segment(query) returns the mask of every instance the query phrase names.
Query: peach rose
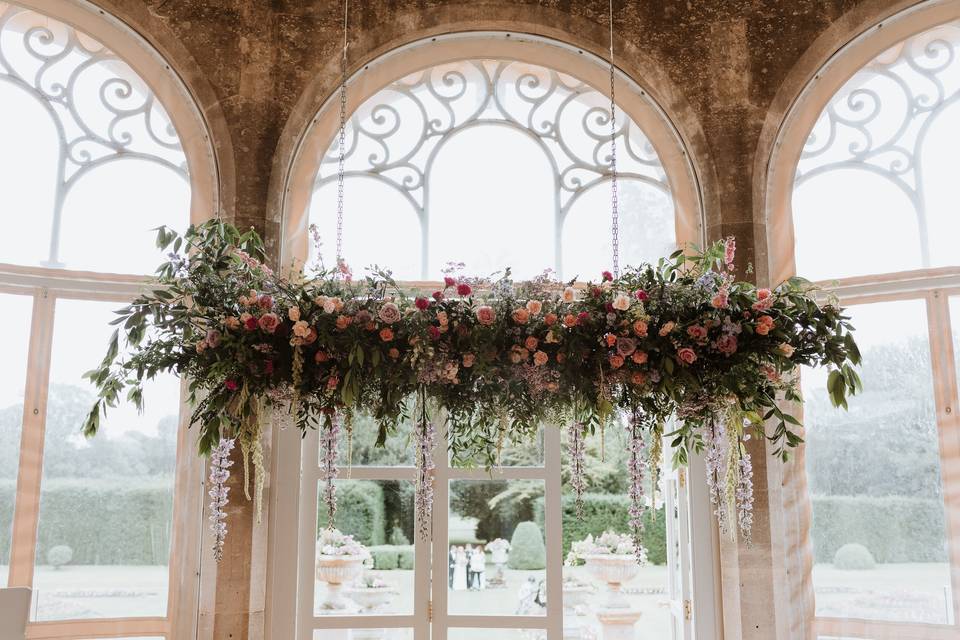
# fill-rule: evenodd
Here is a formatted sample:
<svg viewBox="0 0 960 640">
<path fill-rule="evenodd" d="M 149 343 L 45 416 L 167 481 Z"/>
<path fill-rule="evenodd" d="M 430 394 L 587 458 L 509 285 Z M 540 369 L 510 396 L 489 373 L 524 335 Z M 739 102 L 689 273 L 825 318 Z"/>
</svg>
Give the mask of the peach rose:
<svg viewBox="0 0 960 640">
<path fill-rule="evenodd" d="M 317 351 L 314 357 L 315 362 L 322 363 L 328 361 L 330 358 L 329 354 L 321 350 L 322 351 Z"/>
<path fill-rule="evenodd" d="M 398 349 L 395 347 L 393 347 L 389 349 L 388 353 L 389 357 L 390 357 L 395 360 L 399 358 L 400 353 Z"/>
<path fill-rule="evenodd" d="M 536 350 L 539 342 L 536 337 L 532 336 L 528 336 L 525 340 L 524 345 L 527 349 L 531 351 Z"/>
<path fill-rule="evenodd" d="M 463 355 L 462 359 L 462 363 L 464 368 L 470 368 L 474 365 L 476 354 L 468 353 Z"/>
<path fill-rule="evenodd" d="M 791 345 L 787 343 L 782 343 L 777 347 L 781 354 L 788 358 L 792 356 L 795 352 L 795 348 Z M 214 344 L 210 346 L 215 346 Z"/>
<path fill-rule="evenodd" d="M 624 362 L 624 358 L 618 354 L 613 354 L 609 356 L 609 361 L 612 368 L 617 369 L 623 366 Z"/>
<path fill-rule="evenodd" d="M 642 320 L 636 320 L 633 324 L 632 328 L 634 333 L 639 337 L 646 337 L 648 334 L 648 326 L 646 322 Z"/>
<path fill-rule="evenodd" d="M 336 320 L 336 328 L 339 330 L 345 330 L 352 322 L 352 317 L 344 315 L 339 315 Z"/>
<path fill-rule="evenodd" d="M 684 347 L 677 351 L 677 356 L 681 362 L 688 365 L 693 363 L 697 360 L 697 356 L 693 349 L 688 347 Z"/>
<path fill-rule="evenodd" d="M 309 334 L 310 328 L 309 324 L 305 321 L 301 320 L 296 320 L 292 328 L 292 331 L 294 335 L 300 338 L 305 338 Z"/>
<path fill-rule="evenodd" d="M 534 353 L 533 359 L 534 365 L 538 366 L 542 366 L 547 363 L 549 358 L 548 354 L 539 350 Z"/>
<path fill-rule="evenodd" d="M 267 333 L 274 333 L 279 325 L 280 323 L 280 319 L 275 313 L 266 313 L 259 318 L 258 323 L 260 329 Z"/>
<path fill-rule="evenodd" d="M 567 303 L 570 303 L 576 300 L 576 290 L 572 287 L 566 287 L 562 294 L 562 300 Z"/>
<path fill-rule="evenodd" d="M 529 312 L 524 308 L 518 308 L 513 311 L 511 315 L 513 320 L 518 324 L 526 324 L 529 320 Z"/>
<path fill-rule="evenodd" d="M 551 326 L 556 323 L 557 319 L 557 315 L 553 313 L 549 313 L 544 316 L 544 321 L 547 326 Z"/>
<path fill-rule="evenodd" d="M 512 363 L 517 364 L 525 361 L 529 356 L 528 350 L 523 347 L 518 345 L 514 345 L 511 349 L 509 354 L 509 358 Z"/>
<path fill-rule="evenodd" d="M 563 323 L 566 327 L 570 328 L 577 325 L 577 318 L 572 314 L 566 314 L 563 319 Z"/>
<path fill-rule="evenodd" d="M 635 385 L 643 385 L 646 380 L 646 376 L 641 372 L 634 372 L 631 377 L 631 383 Z"/>
<path fill-rule="evenodd" d="M 380 339 L 384 342 L 389 342 L 394 339 L 394 335 L 393 331 L 388 326 L 380 330 L 379 335 Z"/>
<path fill-rule="evenodd" d="M 301 312 L 299 307 L 295 306 L 288 309 L 288 317 L 290 321 L 295 322 L 299 321 L 301 317 Z"/>
<path fill-rule="evenodd" d="M 613 334 L 608 333 L 604 337 L 607 347 L 611 347 L 615 345 L 617 341 L 617 337 Z"/>
<path fill-rule="evenodd" d="M 625 311 L 629 309 L 630 305 L 630 299 L 627 295 L 622 293 L 618 293 L 614 298 L 612 304 L 613 308 L 621 311 Z"/>
<path fill-rule="evenodd" d="M 763 315 L 756 320 L 756 325 L 755 330 L 758 335 L 767 335 L 775 327 L 775 323 L 771 316 Z"/>
<path fill-rule="evenodd" d="M 648 361 L 648 354 L 643 351 L 637 350 L 631 355 L 631 359 L 635 364 L 642 365 Z"/>
<path fill-rule="evenodd" d="M 526 304 L 526 308 L 528 312 L 532 315 L 540 315 L 542 308 L 542 302 L 535 300 L 529 300 Z"/>
<path fill-rule="evenodd" d="M 231 330 L 235 330 L 239 328 L 242 322 L 236 317 L 232 316 L 229 316 L 224 319 L 223 323 L 224 327 Z"/>
<path fill-rule="evenodd" d="M 676 324 L 674 321 L 669 321 L 663 325 L 659 331 L 659 335 L 662 337 L 667 335 L 672 332 Z"/>
</svg>

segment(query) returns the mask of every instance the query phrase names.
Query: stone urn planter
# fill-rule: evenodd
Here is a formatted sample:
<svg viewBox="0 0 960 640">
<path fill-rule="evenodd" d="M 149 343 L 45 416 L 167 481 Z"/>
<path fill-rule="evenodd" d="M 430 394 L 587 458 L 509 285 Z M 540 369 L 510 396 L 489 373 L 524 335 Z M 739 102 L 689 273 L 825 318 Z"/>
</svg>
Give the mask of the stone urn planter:
<svg viewBox="0 0 960 640">
<path fill-rule="evenodd" d="M 565 614 L 570 615 L 582 615 L 590 597 L 595 591 L 593 587 L 587 585 L 565 582 L 562 589 Z"/>
<path fill-rule="evenodd" d="M 316 578 L 328 585 L 326 598 L 321 605 L 322 610 L 339 612 L 356 608 L 355 604 L 343 596 L 343 585 L 356 581 L 362 574 L 365 557 L 357 555 L 318 555 L 316 562 Z"/>
<path fill-rule="evenodd" d="M 590 554 L 583 557 L 588 568 L 596 578 L 606 583 L 608 588 L 608 594 L 604 606 L 608 608 L 628 608 L 629 604 L 624 597 L 621 591 L 622 585 L 635 578 L 641 568 L 633 554 Z"/>
<path fill-rule="evenodd" d="M 346 596 L 351 600 L 360 606 L 362 611 L 366 613 L 371 613 L 383 611 L 396 594 L 396 590 L 391 586 L 380 586 L 374 587 L 354 586 L 345 589 Z"/>
</svg>

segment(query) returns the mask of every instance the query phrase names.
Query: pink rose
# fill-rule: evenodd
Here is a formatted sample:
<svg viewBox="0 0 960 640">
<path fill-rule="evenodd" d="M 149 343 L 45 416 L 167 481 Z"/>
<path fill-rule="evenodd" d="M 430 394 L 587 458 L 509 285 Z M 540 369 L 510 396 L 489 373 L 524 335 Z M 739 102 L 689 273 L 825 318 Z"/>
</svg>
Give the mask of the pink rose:
<svg viewBox="0 0 960 640">
<path fill-rule="evenodd" d="M 211 348 L 216 348 L 220 344 L 221 336 L 221 332 L 215 329 L 211 329 L 207 331 L 205 339 L 206 344 Z"/>
<path fill-rule="evenodd" d="M 477 308 L 476 315 L 480 324 L 489 326 L 495 322 L 496 316 L 495 312 L 492 307 L 485 305 Z"/>
<path fill-rule="evenodd" d="M 620 337 L 617 343 L 617 351 L 620 355 L 625 357 L 630 355 L 636 351 L 636 341 L 629 337 Z"/>
<path fill-rule="evenodd" d="M 722 288 L 711 300 L 711 306 L 718 309 L 722 309 L 727 307 L 729 303 L 728 292 Z"/>
<path fill-rule="evenodd" d="M 526 324 L 529 319 L 529 312 L 524 308 L 517 308 L 512 313 L 512 319 L 518 324 Z"/>
<path fill-rule="evenodd" d="M 716 340 L 716 347 L 718 351 L 728 356 L 736 352 L 738 347 L 738 342 L 736 336 L 729 334 L 724 334 Z"/>
<path fill-rule="evenodd" d="M 677 355 L 681 362 L 688 365 L 691 364 L 697 360 L 697 356 L 693 349 L 688 347 L 685 347 L 678 350 Z"/>
<path fill-rule="evenodd" d="M 273 301 L 272 296 L 267 294 L 263 294 L 259 296 L 258 301 L 257 301 L 260 308 L 264 310 L 270 310 L 273 306 Z"/>
<path fill-rule="evenodd" d="M 687 328 L 687 334 L 692 338 L 699 341 L 704 339 L 707 335 L 707 329 L 700 325 L 692 325 Z"/>
<path fill-rule="evenodd" d="M 379 319 L 386 324 L 392 324 L 400 319 L 401 314 L 397 305 L 392 302 L 386 302 L 380 307 L 378 314 Z"/>
<path fill-rule="evenodd" d="M 448 276 L 446 276 L 445 278 L 444 276 L 444 281 L 445 287 L 452 287 L 456 285 L 456 279 L 452 277 Z"/>
<path fill-rule="evenodd" d="M 267 333 L 274 333 L 279 325 L 280 321 L 279 317 L 273 313 L 266 313 L 260 317 L 258 323 L 260 329 Z"/>
</svg>

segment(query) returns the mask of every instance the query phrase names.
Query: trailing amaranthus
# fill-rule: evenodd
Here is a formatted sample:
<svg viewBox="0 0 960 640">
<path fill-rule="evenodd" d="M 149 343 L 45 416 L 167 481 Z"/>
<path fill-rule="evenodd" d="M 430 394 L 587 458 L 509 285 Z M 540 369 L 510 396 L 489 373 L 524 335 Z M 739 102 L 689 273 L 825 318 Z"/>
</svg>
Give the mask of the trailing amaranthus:
<svg viewBox="0 0 960 640">
<path fill-rule="evenodd" d="M 630 483 L 628 493 L 630 501 L 629 514 L 629 526 L 638 558 L 638 562 L 643 563 L 641 556 L 643 552 L 642 537 L 644 528 L 643 517 L 646 510 L 644 491 L 645 470 L 648 461 L 644 445 L 642 417 L 636 408 L 632 413 L 627 425 L 628 433 L 628 447 L 629 451 L 628 470 Z"/>
<path fill-rule="evenodd" d="M 584 506 L 583 497 L 586 485 L 585 468 L 585 442 L 584 425 L 580 422 L 572 422 L 568 429 L 568 443 L 570 459 L 570 485 L 574 492 L 576 515 L 578 520 L 582 519 Z"/>
<path fill-rule="evenodd" d="M 338 473 L 338 466 L 337 462 L 340 430 L 340 419 L 338 414 L 335 410 L 327 416 L 327 420 L 320 433 L 321 467 L 321 478 L 324 482 L 324 502 L 327 508 L 327 527 L 334 527 L 337 508 L 336 483 L 335 481 Z"/>
</svg>

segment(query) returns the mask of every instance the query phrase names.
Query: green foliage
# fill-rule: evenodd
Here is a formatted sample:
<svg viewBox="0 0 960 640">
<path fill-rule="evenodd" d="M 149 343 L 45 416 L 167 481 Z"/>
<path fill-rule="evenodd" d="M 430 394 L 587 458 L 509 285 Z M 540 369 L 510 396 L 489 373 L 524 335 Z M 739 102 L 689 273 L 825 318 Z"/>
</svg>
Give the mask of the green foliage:
<svg viewBox="0 0 960 640">
<path fill-rule="evenodd" d="M 413 570 L 415 565 L 415 553 L 413 545 L 407 545 L 405 546 L 401 546 L 398 550 L 398 569 L 405 570 Z"/>
<path fill-rule="evenodd" d="M 540 527 L 532 521 L 518 523 L 511 540 L 511 547 L 508 560 L 508 567 L 517 570 L 538 570 L 546 568 L 546 552 L 542 534 Z"/>
<path fill-rule="evenodd" d="M 939 500 L 890 496 L 882 497 L 856 496 L 814 496 L 812 500 L 813 510 L 813 522 L 812 537 L 816 562 L 831 563 L 838 550 L 849 543 L 858 543 L 868 548 L 878 563 L 902 562 L 944 562 L 947 558 L 943 502 Z"/>
<path fill-rule="evenodd" d="M 833 559 L 833 564 L 835 568 L 845 570 L 873 570 L 875 567 L 875 561 L 871 553 L 865 546 L 855 543 L 850 543 L 841 547 L 837 551 Z"/>
<path fill-rule="evenodd" d="M 380 484 L 365 480 L 341 480 L 336 483 L 338 507 L 336 517 L 336 528 L 368 547 L 385 544 L 385 523 L 384 492 Z M 318 512 L 318 532 L 327 527 L 327 511 L 321 508 Z"/>
<path fill-rule="evenodd" d="M 168 563 L 172 515 L 172 479 L 103 478 L 99 479 L 45 479 L 44 483 L 37 542 L 37 557 L 46 559 L 55 546 L 68 545 L 73 551 L 73 565 L 160 565 Z M 0 484 L 0 525 L 12 522 L 15 482 L 3 480 Z M 9 525 L 0 527 L 0 549 L 9 548 L 11 529 Z"/>
<path fill-rule="evenodd" d="M 575 498 L 570 495 L 563 496 L 561 504 L 563 533 L 563 557 L 567 555 L 573 542 L 581 540 L 590 534 L 596 537 L 606 531 L 624 533 L 629 531 L 629 513 L 630 499 L 624 495 L 592 494 L 583 494 L 583 518 L 579 521 L 576 516 Z M 642 544 L 647 550 L 648 560 L 651 564 L 666 565 L 666 519 L 665 508 L 655 510 L 648 508 L 643 517 L 644 529 L 641 539 Z M 542 498 L 535 503 L 535 519 L 542 526 L 544 521 L 543 502 Z"/>
<path fill-rule="evenodd" d="M 398 568 L 398 561 L 399 552 L 396 546 L 390 545 L 377 545 L 368 547 L 373 563 L 373 568 L 377 570 L 394 570 Z"/>
<path fill-rule="evenodd" d="M 396 525 L 391 529 L 388 541 L 390 545 L 401 546 L 405 546 L 410 544 L 410 541 L 399 526 Z"/>
<path fill-rule="evenodd" d="M 465 517 L 473 517 L 477 519 L 475 535 L 478 540 L 508 539 L 513 535 L 514 529 L 519 521 L 533 520 L 533 500 L 542 495 L 543 485 L 542 481 L 520 481 L 484 480 L 482 481 L 460 481 L 451 483 L 450 494 L 450 507 L 453 512 Z M 470 539 L 450 542 L 472 543 L 477 541 Z"/>
<path fill-rule="evenodd" d="M 56 569 L 58 569 L 62 566 L 68 564 L 72 559 L 73 555 L 73 551 L 68 545 L 58 545 L 51 548 L 47 554 L 47 562 Z"/>
</svg>

